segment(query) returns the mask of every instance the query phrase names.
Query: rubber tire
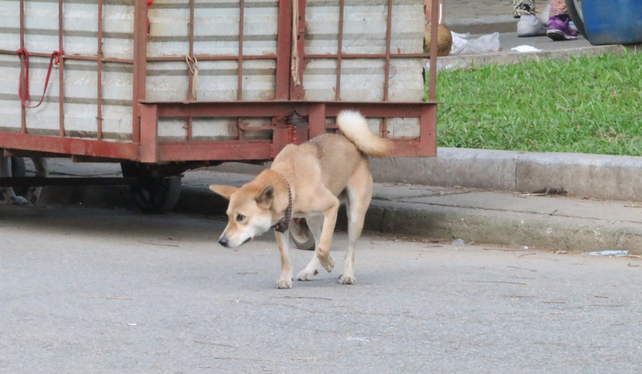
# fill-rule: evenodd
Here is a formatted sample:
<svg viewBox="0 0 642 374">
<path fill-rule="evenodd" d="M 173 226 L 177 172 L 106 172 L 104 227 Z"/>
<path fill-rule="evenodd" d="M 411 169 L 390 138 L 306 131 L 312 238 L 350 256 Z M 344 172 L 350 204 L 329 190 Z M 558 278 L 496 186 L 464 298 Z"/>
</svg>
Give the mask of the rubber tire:
<svg viewBox="0 0 642 374">
<path fill-rule="evenodd" d="M 11 157 L 11 163 L 12 177 L 18 177 L 22 178 L 26 177 L 26 167 L 24 159 L 21 157 Z M 28 187 L 14 187 L 14 192 L 16 195 L 23 196 L 28 192 Z"/>
<path fill-rule="evenodd" d="M 575 1 L 573 0 L 565 0 L 565 1 L 569 16 L 574 23 L 579 33 L 587 39 L 588 39 L 585 29 L 584 20 L 580 15 L 581 13 L 577 11 Z"/>
<path fill-rule="evenodd" d="M 299 224 L 293 220 L 290 223 L 290 237 L 293 242 L 298 249 L 312 251 L 316 249 L 316 244 L 313 236 L 305 220 L 306 219 L 302 219 Z"/>
<path fill-rule="evenodd" d="M 149 169 L 143 165 L 132 163 L 122 163 L 121 167 L 124 177 L 138 177 L 140 183 L 130 186 L 130 190 L 134 201 L 137 206 L 143 213 L 152 214 L 164 214 L 170 212 L 176 205 L 180 196 L 182 178 L 178 177 L 155 177 L 149 176 Z"/>
</svg>

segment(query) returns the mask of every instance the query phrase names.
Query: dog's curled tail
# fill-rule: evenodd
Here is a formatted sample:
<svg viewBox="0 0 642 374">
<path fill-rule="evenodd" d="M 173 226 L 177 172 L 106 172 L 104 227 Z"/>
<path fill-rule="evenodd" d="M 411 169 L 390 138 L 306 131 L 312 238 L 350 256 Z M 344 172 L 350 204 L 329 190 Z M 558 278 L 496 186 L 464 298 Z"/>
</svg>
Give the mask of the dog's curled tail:
<svg viewBox="0 0 642 374">
<path fill-rule="evenodd" d="M 393 149 L 394 145 L 391 140 L 382 138 L 375 134 L 369 129 L 366 118 L 356 111 L 352 111 L 344 110 L 338 114 L 336 123 L 343 134 L 346 137 L 362 152 L 373 157 L 389 157 Z"/>
</svg>

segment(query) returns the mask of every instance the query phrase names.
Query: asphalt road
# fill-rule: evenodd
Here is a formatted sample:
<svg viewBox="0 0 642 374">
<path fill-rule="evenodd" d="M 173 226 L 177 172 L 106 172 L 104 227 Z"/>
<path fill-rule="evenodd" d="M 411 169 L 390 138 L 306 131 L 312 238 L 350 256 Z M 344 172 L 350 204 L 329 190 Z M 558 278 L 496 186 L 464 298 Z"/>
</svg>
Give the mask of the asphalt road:
<svg viewBox="0 0 642 374">
<path fill-rule="evenodd" d="M 340 266 L 331 274 L 321 272 L 313 282 L 295 282 L 292 290 L 273 289 L 279 274 L 280 259 L 272 235 L 253 241 L 236 252 L 215 244 L 225 222 L 205 217 L 173 215 L 149 217 L 133 211 L 49 207 L 23 208 L 1 206 L 0 211 L 0 373 L 274 373 L 638 373 L 642 371 L 642 261 L 632 258 L 600 258 L 577 254 L 560 254 L 521 248 L 461 247 L 425 242 L 411 242 L 367 235 L 361 239 L 356 262 L 357 286 L 341 286 L 336 282 Z M 295 273 L 306 265 L 312 253 L 292 250 Z M 341 262 L 347 241 L 344 233 L 336 235 L 334 258 Z"/>
</svg>

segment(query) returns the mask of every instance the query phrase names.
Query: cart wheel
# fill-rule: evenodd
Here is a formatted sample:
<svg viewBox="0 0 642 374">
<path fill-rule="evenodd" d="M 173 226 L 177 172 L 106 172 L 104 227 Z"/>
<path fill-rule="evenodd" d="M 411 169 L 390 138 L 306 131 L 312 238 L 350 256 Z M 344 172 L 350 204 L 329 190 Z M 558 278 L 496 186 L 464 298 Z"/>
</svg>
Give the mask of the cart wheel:
<svg viewBox="0 0 642 374">
<path fill-rule="evenodd" d="M 21 178 L 26 176 L 26 168 L 24 159 L 21 157 L 11 157 L 11 168 L 13 177 L 21 177 Z M 27 194 L 28 187 L 14 187 L 14 191 L 16 195 L 20 195 L 21 196 Z"/>
<path fill-rule="evenodd" d="M 140 164 L 130 163 L 122 163 L 121 166 L 124 177 L 138 177 L 139 183 L 130 187 L 133 199 L 141 211 L 145 213 L 156 214 L 162 214 L 170 212 L 175 206 L 179 198 L 181 187 L 181 179 L 179 176 L 175 177 L 157 177 L 151 176 L 151 170 L 149 166 Z"/>
<path fill-rule="evenodd" d="M 306 219 L 293 219 L 290 224 L 290 236 L 294 243 L 297 248 L 303 250 L 315 250 L 315 241 L 313 236 L 305 220 Z"/>
<path fill-rule="evenodd" d="M 575 25 L 580 34 L 587 38 L 586 32 L 585 30 L 583 14 L 582 9 L 582 0 L 565 0 L 568 12 L 571 19 Z"/>
</svg>

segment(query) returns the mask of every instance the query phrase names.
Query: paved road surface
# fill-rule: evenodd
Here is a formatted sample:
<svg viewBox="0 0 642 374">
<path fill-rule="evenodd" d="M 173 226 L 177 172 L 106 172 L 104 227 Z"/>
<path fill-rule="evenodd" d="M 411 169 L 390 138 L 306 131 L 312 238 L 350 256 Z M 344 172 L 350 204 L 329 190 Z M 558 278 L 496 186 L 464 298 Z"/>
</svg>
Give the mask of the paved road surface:
<svg viewBox="0 0 642 374">
<path fill-rule="evenodd" d="M 196 216 L 142 216 L 138 212 L 73 208 L 30 208 L 0 207 L 0 373 L 259 373 L 640 373 L 642 363 L 642 261 L 631 258 L 599 258 L 517 248 L 461 247 L 423 242 L 396 241 L 389 238 L 365 236 L 357 253 L 357 286 L 340 286 L 336 280 L 339 268 L 331 274 L 321 273 L 312 283 L 295 282 L 293 290 L 277 290 L 272 287 L 279 274 L 279 256 L 271 235 L 256 240 L 235 252 L 214 244 L 225 223 L 220 220 Z M 311 253 L 292 250 L 296 272 L 305 266 Z M 339 233 L 334 248 L 346 247 L 346 235 Z M 335 250 L 335 259 L 342 259 L 343 251 Z"/>
</svg>

